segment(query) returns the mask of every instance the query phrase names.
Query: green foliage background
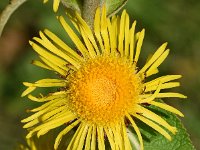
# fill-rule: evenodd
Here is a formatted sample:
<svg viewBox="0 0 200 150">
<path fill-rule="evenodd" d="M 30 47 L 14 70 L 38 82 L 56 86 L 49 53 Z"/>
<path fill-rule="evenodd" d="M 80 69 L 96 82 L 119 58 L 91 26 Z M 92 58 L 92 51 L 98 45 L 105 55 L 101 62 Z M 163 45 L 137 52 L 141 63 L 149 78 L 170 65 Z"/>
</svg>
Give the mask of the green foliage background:
<svg viewBox="0 0 200 150">
<path fill-rule="evenodd" d="M 176 107 L 186 115 L 182 120 L 190 135 L 196 149 L 200 149 L 200 129 L 199 131 L 200 123 L 200 91 L 199 93 L 200 85 L 200 59 L 200 32 L 199 28 L 200 24 L 200 17 L 199 13 L 200 7 L 200 1 L 198 0 L 183 1 L 179 0 L 176 1 L 172 0 L 165 1 L 157 0 L 130 0 L 125 7 L 130 15 L 132 21 L 136 19 L 138 24 L 137 25 L 138 30 L 145 28 L 146 30 L 146 35 L 142 52 L 142 57 L 140 57 L 141 66 L 144 63 L 149 54 L 153 53 L 163 42 L 169 42 L 168 46 L 171 50 L 169 57 L 160 68 L 160 74 L 182 74 L 181 87 L 173 90 L 184 93 L 189 98 L 185 100 L 177 99 L 170 99 L 166 101 Z M 26 116 L 25 110 L 36 105 L 19 96 L 25 88 L 22 84 L 23 81 L 34 81 L 46 77 L 53 76 L 50 72 L 37 68 L 29 63 L 38 56 L 33 51 L 28 44 L 28 40 L 32 37 L 38 35 L 38 31 L 43 29 L 48 28 L 57 33 L 67 41 L 70 44 L 60 25 L 56 20 L 52 10 L 52 4 L 43 5 L 41 0 L 30 0 L 18 9 L 9 21 L 0 40 L 0 149 L 5 150 L 11 150 L 17 143 L 21 143 L 25 134 L 20 120 Z M 0 5 L 0 11 L 5 7 L 9 0 L 1 0 Z"/>
</svg>

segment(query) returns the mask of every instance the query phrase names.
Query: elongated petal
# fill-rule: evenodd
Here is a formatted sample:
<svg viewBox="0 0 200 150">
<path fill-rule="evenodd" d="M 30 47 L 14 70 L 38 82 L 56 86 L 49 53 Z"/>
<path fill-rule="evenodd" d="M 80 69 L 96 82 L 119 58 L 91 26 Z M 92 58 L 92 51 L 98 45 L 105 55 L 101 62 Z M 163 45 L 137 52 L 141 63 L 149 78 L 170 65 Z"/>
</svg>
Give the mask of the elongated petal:
<svg viewBox="0 0 200 150">
<path fill-rule="evenodd" d="M 85 36 L 87 36 L 90 41 L 92 44 L 94 48 L 97 55 L 101 54 L 100 53 L 100 52 L 95 39 L 93 34 L 90 28 L 87 24 L 81 17 L 77 12 L 75 14 L 81 25 L 83 29 Z"/>
<path fill-rule="evenodd" d="M 161 89 L 167 89 L 180 86 L 180 83 L 178 82 L 168 82 L 170 83 L 166 83 L 162 84 Z M 158 85 L 154 85 L 152 86 L 146 86 L 145 88 L 145 92 L 153 91 L 157 89 Z"/>
<path fill-rule="evenodd" d="M 166 76 L 162 76 L 148 82 L 144 83 L 144 86 L 149 86 L 158 85 L 159 83 L 162 84 L 160 83 L 165 83 L 170 81 L 178 79 L 182 77 L 181 75 L 164 75 Z"/>
<path fill-rule="evenodd" d="M 125 9 L 122 13 L 120 21 L 120 30 L 118 38 L 118 44 L 119 42 L 118 47 L 118 49 L 122 57 L 124 54 L 124 37 L 125 35 L 124 34 L 125 30 L 124 32 L 125 28 L 125 23 L 126 13 Z"/>
<path fill-rule="evenodd" d="M 60 144 L 62 137 L 65 135 L 77 125 L 80 121 L 81 120 L 77 120 L 71 124 L 65 128 L 65 129 L 60 132 L 56 138 L 54 146 L 54 149 L 58 149 L 59 144 Z"/>
<path fill-rule="evenodd" d="M 61 68 L 62 68 L 67 71 L 69 69 L 65 66 L 67 66 L 67 62 L 63 60 L 49 52 L 48 52 L 43 48 L 33 42 L 30 41 L 30 43 L 34 50 L 40 55 L 51 62 L 56 64 Z"/>
<path fill-rule="evenodd" d="M 79 150 L 83 149 L 85 140 L 86 138 L 88 127 L 88 126 L 87 124 L 84 128 L 83 133 L 81 135 L 80 140 L 78 140 L 78 145 L 77 149 L 81 149 Z M 76 143 L 75 142 L 75 144 L 76 144 Z"/>
<path fill-rule="evenodd" d="M 70 55 L 71 55 L 75 58 L 80 61 L 82 61 L 83 58 L 79 55 L 65 43 L 53 33 L 47 29 L 45 29 L 44 32 L 52 41 L 53 42 L 63 49 L 64 50 Z"/>
<path fill-rule="evenodd" d="M 124 47 L 125 51 L 125 55 L 127 59 L 129 55 L 129 46 L 130 40 L 129 42 L 130 38 L 129 35 L 130 37 L 129 32 L 129 16 L 130 15 L 126 14 L 125 23 L 125 49 Z"/>
<path fill-rule="evenodd" d="M 100 8 L 97 8 L 95 15 L 94 24 L 94 32 L 96 37 L 101 49 L 101 53 L 104 49 L 104 46 L 102 40 L 100 32 L 101 31 L 100 24 L 101 20 L 100 13 Z"/>
<path fill-rule="evenodd" d="M 167 43 L 165 43 L 159 47 L 157 51 L 156 49 L 156 52 L 154 54 L 145 65 L 139 72 L 140 73 L 142 73 L 146 71 L 147 69 L 148 68 L 157 60 L 164 51 L 167 45 Z"/>
<path fill-rule="evenodd" d="M 36 89 L 36 87 L 28 87 L 21 95 L 21 97 L 23 97 L 27 95 Z"/>
<path fill-rule="evenodd" d="M 105 146 L 104 137 L 103 127 L 99 126 L 97 126 L 97 130 L 98 142 L 98 146 L 99 150 L 105 150 Z"/>
<path fill-rule="evenodd" d="M 122 126 L 122 130 L 123 134 L 122 132 L 123 136 L 124 144 L 124 149 L 127 150 L 132 150 L 132 149 L 129 138 L 128 137 L 127 131 L 125 123 L 124 122 Z"/>
<path fill-rule="evenodd" d="M 115 144 L 113 136 L 113 134 L 110 128 L 106 128 L 106 126 L 104 129 L 106 134 L 108 138 L 109 144 L 110 142 L 111 149 L 115 149 Z"/>
<path fill-rule="evenodd" d="M 45 69 L 52 70 L 52 68 L 51 68 L 42 62 L 37 60 L 33 60 L 35 61 L 32 61 L 32 64 Z"/>
<path fill-rule="evenodd" d="M 66 80 L 54 79 L 44 79 L 37 81 L 34 83 L 23 82 L 24 85 L 28 87 L 32 87 L 30 86 L 37 87 L 58 87 L 56 86 L 61 87 L 63 87 L 67 85 Z"/>
<path fill-rule="evenodd" d="M 67 148 L 67 150 L 72 150 L 74 145 L 75 140 L 78 139 L 79 140 L 81 134 L 82 134 L 84 127 L 83 123 L 81 123 L 73 136 L 73 137 L 70 142 Z M 76 144 L 76 146 L 77 146 L 77 145 Z"/>
<path fill-rule="evenodd" d="M 138 137 L 140 144 L 140 149 L 143 150 L 144 150 L 144 147 L 142 137 L 139 129 L 129 114 L 126 114 L 126 115 L 128 119 L 131 123 Z"/>
<path fill-rule="evenodd" d="M 54 0 L 53 7 L 54 12 L 57 12 L 60 2 L 60 0 Z"/>
<path fill-rule="evenodd" d="M 148 119 L 146 119 L 146 118 L 136 114 L 133 115 L 140 120 L 145 123 L 149 126 L 153 128 L 153 129 L 157 131 L 169 140 L 171 140 L 171 135 L 170 137 L 169 133 L 166 132 L 166 131 L 156 124 Z"/>
<path fill-rule="evenodd" d="M 77 61 L 77 60 L 73 58 L 73 56 L 71 57 L 59 49 L 54 45 L 53 46 L 52 41 L 51 43 L 41 31 L 40 34 L 40 35 L 42 39 L 36 38 L 32 38 L 39 43 L 47 49 L 56 55 L 62 58 L 73 65 L 77 68 L 81 67 L 80 66 L 80 65 Z"/>
<path fill-rule="evenodd" d="M 166 50 L 154 63 L 147 71 L 147 74 L 151 74 L 151 72 L 157 68 L 167 57 L 169 53 L 169 50 Z"/>
<path fill-rule="evenodd" d="M 104 45 L 105 46 L 104 53 L 108 55 L 110 52 L 110 44 L 108 32 L 107 27 L 108 27 L 107 22 L 106 13 L 106 9 L 105 4 L 102 9 L 101 22 L 101 34 L 103 39 Z"/>
<path fill-rule="evenodd" d="M 90 125 L 88 130 L 86 139 L 85 144 L 85 150 L 90 150 L 91 149 L 91 145 L 92 133 L 92 125 L 91 127 Z"/>
<path fill-rule="evenodd" d="M 86 48 L 79 38 L 78 37 L 67 23 L 63 17 L 61 16 L 60 15 L 59 19 L 63 27 L 70 37 L 78 49 L 82 54 L 83 56 L 87 58 L 88 54 L 88 52 Z"/>
<path fill-rule="evenodd" d="M 130 44 L 130 51 L 129 54 L 130 52 L 130 57 L 129 58 L 132 63 L 133 61 L 133 60 L 135 49 L 135 33 L 136 21 L 133 22 L 135 23 L 133 23 L 131 28 L 129 32 L 129 34 L 130 40 L 129 38 Z"/>
<path fill-rule="evenodd" d="M 140 113 L 141 113 L 141 115 L 151 120 L 156 122 L 164 127 L 170 131 L 174 134 L 177 132 L 176 128 L 170 125 L 162 118 L 153 112 L 141 106 L 138 106 L 137 112 Z"/>
<path fill-rule="evenodd" d="M 138 61 L 142 46 L 144 38 L 145 32 L 144 28 L 140 33 L 138 38 L 139 38 L 137 43 L 136 50 L 135 54 L 134 61 L 135 62 L 137 63 Z"/>
<path fill-rule="evenodd" d="M 165 110 L 169 111 L 178 115 L 182 117 L 184 117 L 184 115 L 178 110 L 173 107 L 166 104 L 153 101 L 152 101 L 149 103 L 155 106 L 159 107 Z"/>
<path fill-rule="evenodd" d="M 92 135 L 91 144 L 91 149 L 95 149 L 96 147 L 96 133 L 97 135 L 96 127 L 97 126 L 93 125 Z"/>
</svg>

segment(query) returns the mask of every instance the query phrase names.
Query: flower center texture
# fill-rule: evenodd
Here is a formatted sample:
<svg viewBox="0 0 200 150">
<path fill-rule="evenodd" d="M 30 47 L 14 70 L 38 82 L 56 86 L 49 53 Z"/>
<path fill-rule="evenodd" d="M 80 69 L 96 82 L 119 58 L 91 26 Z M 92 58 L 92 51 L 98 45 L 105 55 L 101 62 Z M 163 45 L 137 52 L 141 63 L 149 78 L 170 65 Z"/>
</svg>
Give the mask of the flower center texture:
<svg viewBox="0 0 200 150">
<path fill-rule="evenodd" d="M 72 74 L 69 78 L 70 84 L 69 82 L 70 103 L 72 106 L 72 111 L 82 118 L 82 119 L 91 123 L 99 124 L 104 125 L 118 122 L 119 121 L 124 118 L 126 112 L 134 110 L 134 106 L 137 104 L 139 97 L 142 88 L 140 79 L 136 73 L 136 69 L 134 65 L 124 58 L 109 58 L 105 56 L 102 56 L 97 58 L 89 60 L 83 64 L 81 68 L 77 71 Z"/>
</svg>

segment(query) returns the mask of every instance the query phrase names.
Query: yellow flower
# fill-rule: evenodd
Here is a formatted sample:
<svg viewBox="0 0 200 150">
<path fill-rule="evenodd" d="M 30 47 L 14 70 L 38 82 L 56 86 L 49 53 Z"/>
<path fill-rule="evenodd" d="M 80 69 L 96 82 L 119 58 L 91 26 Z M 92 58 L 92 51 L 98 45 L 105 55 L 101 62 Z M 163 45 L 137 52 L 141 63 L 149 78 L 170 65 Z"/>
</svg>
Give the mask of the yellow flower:
<svg viewBox="0 0 200 150">
<path fill-rule="evenodd" d="M 57 12 L 60 2 L 60 0 L 52 0 L 54 1 L 53 4 L 53 8 L 54 12 Z M 49 1 L 47 0 L 43 0 L 43 3 L 47 3 Z"/>
<path fill-rule="evenodd" d="M 182 75 L 167 75 L 159 77 L 149 81 L 145 80 L 148 77 L 158 73 L 158 66 L 165 60 L 169 53 L 169 49 L 166 49 L 167 42 L 160 46 L 157 50 L 141 69 L 137 65 L 143 42 L 145 30 L 135 33 L 136 21 L 129 28 L 129 17 L 125 10 L 121 16 L 113 16 L 112 19 L 106 18 L 106 8 L 102 7 L 102 14 L 99 7 L 96 12 L 94 23 L 94 34 L 84 20 L 76 12 L 75 17 L 69 16 L 71 20 L 81 37 L 81 40 L 61 15 L 58 19 L 76 46 L 76 49 L 73 50 L 53 33 L 46 29 L 40 33 L 40 38 L 34 37 L 30 43 L 33 48 L 39 55 L 42 61 L 34 61 L 33 64 L 46 69 L 53 71 L 61 77 L 61 79 L 43 79 L 33 83 L 24 82 L 24 85 L 28 87 L 21 96 L 28 95 L 29 99 L 43 104 L 40 107 L 30 110 L 35 113 L 21 122 L 27 123 L 23 127 L 29 129 L 29 133 L 26 138 L 29 138 L 36 134 L 40 136 L 55 128 L 62 127 L 63 130 L 59 133 L 55 141 L 54 148 L 57 149 L 62 137 L 75 127 L 76 131 L 67 149 L 79 150 L 83 148 L 95 150 L 97 146 L 101 150 L 105 150 L 105 139 L 108 139 L 111 149 L 130 150 L 131 146 L 127 133 L 127 125 L 131 125 L 134 128 L 140 143 L 141 150 L 143 150 L 143 141 L 139 129 L 134 120 L 137 118 L 151 127 L 171 141 L 171 137 L 167 130 L 174 134 L 177 132 L 176 128 L 167 123 L 163 118 L 146 108 L 146 104 L 153 105 L 183 117 L 181 112 L 167 104 L 155 101 L 157 98 L 176 97 L 181 98 L 185 98 L 183 94 L 168 92 L 161 92 L 162 89 L 167 89 L 179 86 L 179 82 L 174 82 L 174 80 L 179 79 Z M 59 90 L 46 96 L 35 97 L 29 94 L 38 87 L 60 87 Z"/>
</svg>

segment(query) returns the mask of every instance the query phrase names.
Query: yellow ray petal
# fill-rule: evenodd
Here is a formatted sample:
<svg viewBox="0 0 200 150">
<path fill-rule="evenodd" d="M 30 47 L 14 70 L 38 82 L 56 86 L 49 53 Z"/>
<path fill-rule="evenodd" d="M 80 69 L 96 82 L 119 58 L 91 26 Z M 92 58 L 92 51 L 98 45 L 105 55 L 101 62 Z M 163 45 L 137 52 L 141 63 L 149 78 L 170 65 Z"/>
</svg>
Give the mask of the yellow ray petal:
<svg viewBox="0 0 200 150">
<path fill-rule="evenodd" d="M 64 129 L 60 132 L 56 138 L 54 145 L 54 149 L 57 150 L 59 145 L 61 141 L 63 136 L 65 135 L 77 125 L 80 121 L 81 120 L 76 120 L 76 121 L 69 125 Z"/>
<path fill-rule="evenodd" d="M 167 43 L 165 43 L 159 47 L 154 54 L 144 66 L 139 72 L 139 73 L 143 73 L 157 60 L 164 51 L 166 49 L 167 45 Z"/>
<path fill-rule="evenodd" d="M 40 117 L 45 115 L 45 114 L 49 113 L 49 109 L 45 109 L 41 111 L 39 111 L 36 113 L 35 113 L 32 115 L 20 121 L 24 123 L 26 122 L 30 122 L 35 120 L 39 120 L 40 122 L 43 120 L 39 119 Z M 60 113 L 57 113 L 57 114 L 54 118 L 58 118 L 67 112 L 65 109 L 64 111 L 60 111 Z M 48 121 L 52 119 L 53 117 L 52 118 L 48 118 L 47 117 Z M 24 129 L 26 126 L 27 125 L 24 125 Z M 36 130 L 34 132 L 38 130 L 33 129 Z"/>
<path fill-rule="evenodd" d="M 162 86 L 160 83 L 157 87 L 156 91 L 152 94 L 150 94 L 150 96 L 146 98 L 142 99 L 141 99 L 140 103 L 146 103 L 152 101 L 157 97 L 158 97 L 158 95 Z"/>
<path fill-rule="evenodd" d="M 57 12 L 60 2 L 60 0 L 54 0 L 53 4 L 53 8 L 54 12 Z"/>
<path fill-rule="evenodd" d="M 104 127 L 105 132 L 108 138 L 109 144 L 110 142 L 111 149 L 114 150 L 115 149 L 115 145 L 114 141 L 113 134 L 110 127 Z"/>
<path fill-rule="evenodd" d="M 115 146 L 115 149 L 118 149 L 116 150 L 120 149 L 120 144 L 119 139 L 116 133 L 117 132 L 115 126 L 111 126 L 111 129 L 109 131 L 110 133 L 113 137 L 114 142 Z"/>
<path fill-rule="evenodd" d="M 37 60 L 33 60 L 35 61 L 32 61 L 32 64 L 45 69 L 52 70 L 52 68 L 51 68 L 42 62 Z"/>
<path fill-rule="evenodd" d="M 36 118 L 33 120 L 27 123 L 22 127 L 24 128 L 28 128 L 33 126 L 41 122 L 45 121 L 50 118 L 56 114 L 57 114 L 63 110 L 67 108 L 65 106 L 61 106 L 63 107 L 60 107 L 56 109 L 44 114 L 45 115 L 40 116 L 40 119 Z"/>
<path fill-rule="evenodd" d="M 98 146 L 99 150 L 105 150 L 105 145 L 104 138 L 104 134 L 103 127 L 101 126 L 97 126 L 97 134 L 98 142 Z"/>
<path fill-rule="evenodd" d="M 96 125 L 93 125 L 92 133 L 91 146 L 91 150 L 96 149 L 96 136 L 97 132 L 96 129 Z"/>
<path fill-rule="evenodd" d="M 38 127 L 39 131 L 37 133 L 37 135 L 39 138 L 42 134 L 43 135 L 49 131 L 62 125 L 66 123 L 75 119 L 77 117 L 73 114 L 67 114 L 66 112 L 66 116 L 63 116 L 59 118 L 56 118 L 49 122 L 42 124 L 44 125 L 38 126 L 39 128 Z"/>
<path fill-rule="evenodd" d="M 159 93 L 157 96 L 157 98 L 165 98 L 169 97 L 182 98 L 186 98 L 188 97 L 184 95 L 179 93 L 165 92 L 167 93 Z"/>
<path fill-rule="evenodd" d="M 23 97 L 27 95 L 36 89 L 36 87 L 28 87 L 21 95 L 21 97 Z"/>
<path fill-rule="evenodd" d="M 126 115 L 128 119 L 131 123 L 138 137 L 140 144 L 140 149 L 143 150 L 144 150 L 143 140 L 139 129 L 135 123 L 134 121 L 129 114 L 126 114 Z"/>
<path fill-rule="evenodd" d="M 181 75 L 164 75 L 166 76 L 162 76 L 148 82 L 144 83 L 144 86 L 149 86 L 158 85 L 160 82 L 160 84 L 168 82 L 174 80 L 178 79 L 182 77 Z"/>
<path fill-rule="evenodd" d="M 87 50 L 81 41 L 71 28 L 67 23 L 63 17 L 61 16 L 60 15 L 59 20 L 61 23 L 63 27 L 68 34 L 69 36 L 72 40 L 78 49 L 82 54 L 84 57 L 85 58 L 89 57 L 88 56 L 88 52 Z"/>
<path fill-rule="evenodd" d="M 180 86 L 180 83 L 178 82 L 168 82 L 170 83 L 166 83 L 162 84 L 161 89 L 167 89 Z M 154 85 L 152 86 L 146 86 L 145 88 L 145 92 L 153 91 L 157 89 L 158 85 Z"/>
<path fill-rule="evenodd" d="M 42 105 L 31 110 L 29 111 L 34 112 L 35 112 L 46 109 L 47 107 L 47 110 L 50 105 L 52 108 L 58 105 L 60 106 L 61 104 L 65 104 L 65 100 L 64 102 L 65 98 L 58 98 L 56 99 L 52 100 L 54 101 L 49 101 L 46 103 L 45 103 Z"/>
<path fill-rule="evenodd" d="M 105 49 L 104 53 L 105 51 L 105 54 L 109 54 L 110 52 L 110 43 L 108 34 L 107 25 L 106 9 L 106 8 L 105 4 L 102 8 L 101 23 L 101 33 L 104 43 Z"/>
<path fill-rule="evenodd" d="M 127 133 L 127 131 L 125 123 L 123 121 L 122 130 L 123 134 L 122 132 L 123 136 L 124 144 L 124 149 L 127 150 L 132 150 L 132 149 Z"/>
<path fill-rule="evenodd" d="M 42 39 L 36 38 L 37 37 L 33 38 L 33 39 L 39 43 L 47 49 L 56 55 L 64 59 L 68 62 L 70 63 L 77 68 L 81 67 L 80 66 L 80 63 L 75 59 L 71 58 L 74 56 L 70 57 L 69 56 L 69 55 L 63 52 L 50 42 L 41 31 L 40 34 L 40 35 Z"/>
<path fill-rule="evenodd" d="M 75 58 L 80 61 L 83 61 L 83 59 L 80 55 L 76 54 L 78 53 L 76 52 L 72 49 L 59 38 L 53 33 L 47 29 L 45 29 L 44 32 L 52 41 L 64 50 L 70 55 L 71 55 Z"/>
<path fill-rule="evenodd" d="M 111 50 L 111 54 L 113 57 L 116 51 L 117 45 L 117 37 L 115 31 L 116 33 L 117 24 L 117 20 L 116 16 L 112 18 L 112 22 L 111 24 L 109 17 L 107 20 L 108 26 L 108 30 L 110 41 Z"/>
<path fill-rule="evenodd" d="M 58 115 L 66 110 L 66 106 L 60 106 L 57 108 L 56 106 L 55 109 L 51 110 L 43 115 L 41 116 L 40 117 L 40 121 L 44 121 L 43 122 L 48 120 L 49 121 L 58 116 L 60 116 Z"/>
<path fill-rule="evenodd" d="M 153 112 L 143 107 L 138 105 L 137 112 L 140 113 L 141 113 L 141 115 L 155 122 L 156 122 L 164 127 L 170 131 L 171 131 L 174 135 L 177 131 L 176 127 L 174 127 L 170 125 L 162 118 Z"/>
<path fill-rule="evenodd" d="M 129 51 L 130 55 L 129 53 L 130 57 L 129 58 L 132 63 L 133 61 L 134 52 L 135 46 L 135 33 L 136 21 L 133 22 L 135 23 L 133 23 L 131 28 L 129 32 L 129 38 L 130 36 L 129 42 L 130 40 L 130 53 Z"/>
<path fill-rule="evenodd" d="M 41 79 L 43 80 L 39 80 L 34 83 L 23 82 L 24 85 L 28 87 L 34 86 L 35 87 L 65 87 L 67 85 L 66 80 L 54 79 Z"/>
<path fill-rule="evenodd" d="M 49 61 L 54 63 L 56 64 L 61 68 L 67 71 L 68 69 L 68 67 L 66 67 L 67 62 L 54 55 L 53 54 L 48 52 L 44 49 L 38 45 L 33 42 L 30 42 L 31 45 L 36 52 L 43 57 Z"/>
<path fill-rule="evenodd" d="M 134 63 L 135 61 L 137 64 L 138 61 L 141 50 L 141 49 L 143 42 L 145 33 L 145 29 L 144 29 L 140 32 L 139 36 L 138 43 L 137 41 L 136 51 L 134 59 Z"/>
<path fill-rule="evenodd" d="M 31 121 L 37 118 L 42 115 L 49 110 L 46 109 L 44 109 L 40 111 L 36 113 L 35 113 L 32 115 L 20 121 L 23 123 Z"/>
<path fill-rule="evenodd" d="M 113 132 L 116 146 L 117 149 L 118 147 L 120 150 L 123 149 L 122 137 L 120 129 L 121 129 L 121 126 L 119 124 L 115 124 L 115 126 L 113 126 L 113 130 L 112 128 Z"/>
<path fill-rule="evenodd" d="M 126 11 L 125 9 L 122 13 L 120 21 L 120 28 L 119 26 L 120 30 L 119 28 L 118 44 L 118 49 L 122 57 L 124 54 L 124 37 L 125 31 L 124 33 L 125 27 L 125 21 L 126 15 Z"/>
<path fill-rule="evenodd" d="M 56 92 L 52 94 L 49 94 L 49 95 L 42 97 L 44 96 L 37 98 L 39 97 L 35 97 L 31 95 L 28 95 L 28 98 L 33 101 L 40 102 L 50 101 L 55 99 L 62 98 L 67 98 L 67 92 L 63 91 L 58 91 L 60 92 Z"/>
<path fill-rule="evenodd" d="M 157 74 L 159 72 L 158 68 L 156 68 L 150 72 L 147 72 L 146 71 L 145 76 L 148 77 L 152 75 Z"/>
<path fill-rule="evenodd" d="M 90 41 L 95 49 L 97 55 L 101 54 L 100 53 L 99 49 L 96 42 L 92 32 L 90 28 L 87 24 L 78 13 L 79 12 L 75 12 L 76 17 L 79 21 L 80 22 L 85 34 L 86 37 L 87 35 L 87 37 Z"/>
<path fill-rule="evenodd" d="M 129 53 L 129 45 L 130 41 L 128 40 L 130 40 L 129 33 L 129 22 L 130 24 L 129 20 L 129 16 L 130 15 L 126 14 L 125 23 L 125 55 L 128 59 Z"/>
<path fill-rule="evenodd" d="M 94 49 L 92 44 L 90 42 L 87 36 L 87 33 L 84 32 L 82 28 L 83 27 L 80 27 L 80 31 L 83 39 L 87 48 L 87 50 L 88 50 L 91 57 L 94 58 L 96 57 L 96 53 Z"/>
<path fill-rule="evenodd" d="M 153 64 L 147 71 L 147 74 L 151 74 L 151 72 L 157 68 L 159 65 L 160 67 L 160 65 L 167 57 L 169 53 L 169 49 L 165 51 Z"/>
<path fill-rule="evenodd" d="M 41 60 L 55 71 L 61 75 L 65 77 L 67 75 L 67 71 L 70 70 L 66 67 L 64 67 L 68 69 L 66 70 L 61 67 L 63 66 L 59 66 L 59 63 L 51 61 L 50 61 L 47 59 L 41 56 L 40 55 Z"/>
<path fill-rule="evenodd" d="M 133 115 L 140 120 L 145 123 L 149 126 L 153 128 L 153 129 L 157 131 L 161 134 L 166 138 L 171 141 L 171 136 L 163 129 L 158 125 L 148 119 L 146 119 L 146 118 L 136 114 Z"/>
<path fill-rule="evenodd" d="M 28 128 L 32 127 L 40 122 L 38 119 L 35 119 L 27 123 L 22 127 L 24 128 Z"/>
<path fill-rule="evenodd" d="M 169 111 L 178 115 L 182 117 L 184 117 L 184 115 L 178 110 L 173 107 L 168 105 L 164 103 L 157 102 L 153 101 L 152 101 L 149 103 L 155 106 L 159 107 L 165 110 Z"/>
<path fill-rule="evenodd" d="M 80 30 L 79 26 L 82 24 L 78 21 L 77 15 L 76 17 L 75 14 L 76 12 L 78 15 L 78 13 L 76 10 L 75 13 L 74 13 L 68 12 L 70 13 L 66 12 L 67 17 L 69 18 L 76 30 L 80 33 L 80 32 L 79 28 Z"/>
<path fill-rule="evenodd" d="M 67 148 L 67 150 L 72 150 L 74 145 L 75 140 L 78 138 L 80 138 L 81 133 L 82 133 L 84 128 L 84 124 L 82 123 L 81 123 L 73 136 L 73 137 L 70 142 Z"/>
<path fill-rule="evenodd" d="M 101 49 L 101 53 L 104 49 L 104 48 L 102 40 L 100 33 L 100 25 L 101 21 L 100 14 L 100 7 L 98 7 L 95 14 L 94 25 L 94 32 L 97 39 L 99 43 Z"/>
<path fill-rule="evenodd" d="M 77 140 L 78 143 L 77 144 L 78 144 L 78 147 L 76 149 L 79 150 L 79 149 L 82 150 L 83 149 L 84 143 L 86 138 L 86 135 L 87 135 L 88 125 L 85 125 L 85 127 L 82 134 L 81 134 L 81 136 L 79 140 Z M 74 145 L 77 143 L 74 143 Z M 76 142 L 76 141 L 75 141 Z"/>
<path fill-rule="evenodd" d="M 94 128 L 91 126 L 90 125 L 88 130 L 86 139 L 85 144 L 85 150 L 90 150 L 91 146 L 92 130 Z"/>
</svg>

